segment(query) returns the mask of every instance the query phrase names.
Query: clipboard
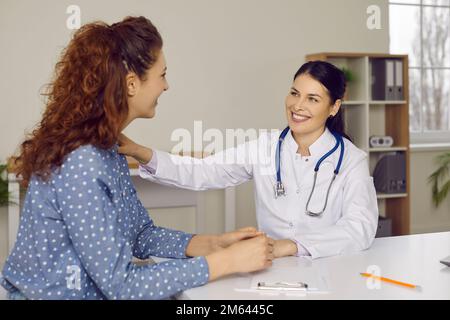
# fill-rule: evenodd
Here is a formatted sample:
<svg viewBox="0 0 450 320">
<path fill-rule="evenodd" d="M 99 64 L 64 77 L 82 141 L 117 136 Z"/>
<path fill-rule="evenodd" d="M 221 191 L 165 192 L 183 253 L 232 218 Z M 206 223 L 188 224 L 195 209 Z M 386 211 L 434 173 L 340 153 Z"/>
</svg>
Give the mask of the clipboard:
<svg viewBox="0 0 450 320">
<path fill-rule="evenodd" d="M 245 289 L 254 292 L 269 294 L 278 294 L 282 293 L 287 294 L 292 293 L 290 294 L 330 293 L 329 280 L 329 276 L 327 271 L 320 268 L 277 267 L 273 267 L 270 271 L 258 273 L 253 276 L 250 282 L 249 288 Z"/>
<path fill-rule="evenodd" d="M 257 287 L 258 290 L 271 290 L 292 291 L 305 291 L 308 289 L 308 285 L 306 283 L 302 282 L 258 282 Z"/>
</svg>

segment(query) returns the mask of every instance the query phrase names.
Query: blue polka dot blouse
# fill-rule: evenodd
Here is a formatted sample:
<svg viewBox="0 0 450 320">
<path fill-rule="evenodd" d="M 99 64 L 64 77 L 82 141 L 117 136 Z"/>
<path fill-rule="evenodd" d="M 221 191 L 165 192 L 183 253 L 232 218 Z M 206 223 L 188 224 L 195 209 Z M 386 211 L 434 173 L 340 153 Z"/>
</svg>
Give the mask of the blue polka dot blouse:
<svg viewBox="0 0 450 320">
<path fill-rule="evenodd" d="M 3 268 L 1 283 L 10 293 L 18 292 L 29 299 L 165 299 L 187 289 L 205 284 L 210 276 L 205 257 L 189 258 L 185 255 L 187 244 L 194 235 L 155 226 L 139 199 L 130 177 L 126 158 L 117 152 L 117 146 L 105 151 L 88 145 L 79 148 L 67 155 L 61 168 L 55 170 L 49 180 L 45 182 L 33 176 L 28 187 L 15 245 Z M 138 265 L 132 262 L 133 257 L 145 260 L 151 256 L 177 258 L 156 264 Z"/>
</svg>

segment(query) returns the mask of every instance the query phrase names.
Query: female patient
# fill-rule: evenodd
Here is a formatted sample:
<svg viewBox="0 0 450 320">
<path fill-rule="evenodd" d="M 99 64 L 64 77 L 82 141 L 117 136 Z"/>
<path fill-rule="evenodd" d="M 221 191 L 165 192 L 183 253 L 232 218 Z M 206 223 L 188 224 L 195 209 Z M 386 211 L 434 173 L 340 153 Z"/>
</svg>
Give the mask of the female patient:
<svg viewBox="0 0 450 320">
<path fill-rule="evenodd" d="M 56 67 L 55 79 L 50 87 L 48 104 L 40 125 L 24 143 L 17 161 L 18 170 L 28 187 L 15 247 L 4 265 L 2 284 L 9 292 L 10 298 L 45 299 L 160 299 L 167 298 L 183 290 L 202 285 L 226 274 L 259 270 L 271 266 L 273 241 L 254 229 L 248 228 L 216 236 L 194 235 L 155 226 L 139 200 L 130 178 L 126 158 L 117 152 L 117 140 L 121 131 L 135 118 L 150 118 L 154 116 L 158 97 L 169 87 L 165 78 L 166 68 L 161 36 L 151 22 L 143 17 L 129 18 L 110 26 L 101 22 L 85 25 L 76 33 Z M 131 262 L 133 257 L 146 259 L 150 256 L 166 257 L 175 259 L 155 264 L 137 265 Z"/>
</svg>

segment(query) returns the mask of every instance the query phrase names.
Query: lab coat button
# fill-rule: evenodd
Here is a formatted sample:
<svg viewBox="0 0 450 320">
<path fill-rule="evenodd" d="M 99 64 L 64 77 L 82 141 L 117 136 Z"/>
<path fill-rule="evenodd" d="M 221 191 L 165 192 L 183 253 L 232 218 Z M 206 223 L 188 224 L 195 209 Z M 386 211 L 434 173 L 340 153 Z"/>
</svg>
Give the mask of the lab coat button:
<svg viewBox="0 0 450 320">
<path fill-rule="evenodd" d="M 300 189 L 297 189 L 296 192 L 298 195 L 300 193 Z"/>
<path fill-rule="evenodd" d="M 289 225 L 292 229 L 293 226 L 293 223 L 291 222 L 290 221 Z"/>
</svg>

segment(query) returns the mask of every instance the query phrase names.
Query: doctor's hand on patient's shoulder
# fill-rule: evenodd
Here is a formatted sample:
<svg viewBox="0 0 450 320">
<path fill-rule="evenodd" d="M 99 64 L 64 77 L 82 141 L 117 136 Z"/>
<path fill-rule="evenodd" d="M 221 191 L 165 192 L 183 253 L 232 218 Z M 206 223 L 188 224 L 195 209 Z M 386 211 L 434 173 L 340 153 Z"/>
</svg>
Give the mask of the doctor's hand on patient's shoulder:
<svg viewBox="0 0 450 320">
<path fill-rule="evenodd" d="M 131 156 L 132 157 L 142 164 L 146 164 L 150 161 L 153 156 L 153 152 L 152 149 L 143 146 L 136 143 L 123 134 L 120 134 L 118 138 L 119 147 L 118 152 L 127 156 Z"/>
<path fill-rule="evenodd" d="M 239 241 L 222 250 L 217 251 L 205 257 L 209 266 L 210 280 L 214 280 L 220 277 L 234 273 L 251 272 L 265 269 L 271 266 L 274 258 L 273 249 L 274 240 L 263 234 L 252 238 Z"/>
</svg>

